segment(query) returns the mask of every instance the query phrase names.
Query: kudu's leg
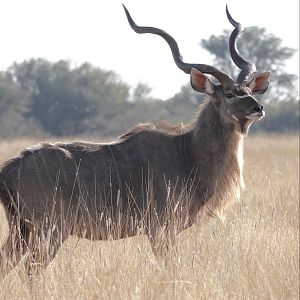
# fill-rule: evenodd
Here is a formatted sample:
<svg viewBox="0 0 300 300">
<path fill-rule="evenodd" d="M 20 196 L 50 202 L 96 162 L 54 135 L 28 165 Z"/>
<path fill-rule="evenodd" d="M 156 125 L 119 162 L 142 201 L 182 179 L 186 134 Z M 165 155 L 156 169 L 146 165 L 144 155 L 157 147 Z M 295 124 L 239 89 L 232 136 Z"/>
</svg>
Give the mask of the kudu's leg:
<svg viewBox="0 0 300 300">
<path fill-rule="evenodd" d="M 25 253 L 28 249 L 30 234 L 30 230 L 29 228 L 22 219 L 18 218 L 18 216 L 11 211 L 5 209 L 7 219 L 9 226 L 9 234 L 7 239 L 0 251 L 0 270 L 7 272 L 11 268 L 17 265 L 22 258 Z"/>
<path fill-rule="evenodd" d="M 33 229 L 32 236 L 31 245 L 30 247 L 31 251 L 30 255 L 31 257 L 28 263 L 27 268 L 28 274 L 32 274 L 38 272 L 43 269 L 47 267 L 49 263 L 53 260 L 62 244 L 68 236 L 62 229 L 58 226 L 53 225 L 46 229 L 44 228 L 42 229 L 37 227 Z"/>
<path fill-rule="evenodd" d="M 166 265 L 173 261 L 176 254 L 176 248 L 175 243 L 176 233 L 173 227 L 166 223 L 167 224 L 162 224 L 158 226 L 150 227 L 148 234 L 148 238 L 152 248 L 152 250 L 159 263 Z"/>
</svg>

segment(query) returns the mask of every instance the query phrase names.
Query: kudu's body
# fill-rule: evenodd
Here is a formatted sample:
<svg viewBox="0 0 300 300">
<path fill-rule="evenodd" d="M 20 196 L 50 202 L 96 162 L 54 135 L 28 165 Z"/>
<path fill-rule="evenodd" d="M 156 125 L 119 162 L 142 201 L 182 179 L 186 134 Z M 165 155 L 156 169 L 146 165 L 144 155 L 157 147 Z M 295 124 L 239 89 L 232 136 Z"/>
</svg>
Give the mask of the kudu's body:
<svg viewBox="0 0 300 300">
<path fill-rule="evenodd" d="M 40 242 L 47 244 L 47 258 L 51 259 L 55 254 L 59 246 L 69 235 L 73 233 L 97 239 L 122 238 L 138 234 L 141 230 L 149 236 L 151 242 L 155 246 L 157 229 L 176 209 L 180 211 L 185 208 L 181 230 L 188 227 L 194 222 L 200 211 L 211 213 L 220 208 L 228 201 L 238 197 L 240 189 L 243 184 L 242 174 L 243 156 L 243 138 L 252 122 L 260 119 L 263 115 L 262 106 L 253 98 L 252 93 L 265 91 L 268 84 L 269 73 L 264 73 L 249 77 L 254 71 L 255 66 L 245 61 L 238 53 L 235 46 L 236 38 L 241 30 L 240 24 L 234 21 L 228 13 L 228 19 L 236 27 L 231 37 L 230 49 L 234 61 L 242 70 L 236 83 L 228 76 L 215 68 L 205 65 L 182 63 L 176 41 L 166 33 L 158 29 L 150 27 L 140 27 L 135 24 L 125 8 L 130 25 L 138 33 L 148 32 L 160 35 L 167 41 L 172 51 L 176 64 L 185 72 L 191 74 L 191 84 L 195 90 L 208 94 L 207 102 L 202 104 L 195 120 L 189 125 L 176 130 L 160 129 L 151 124 L 139 125 L 111 143 L 97 144 L 78 142 L 71 143 L 41 144 L 25 150 L 17 157 L 6 162 L 0 173 L 0 195 L 7 213 L 11 228 L 16 227 L 18 234 L 9 236 L 5 250 L 10 256 L 13 249 L 20 252 L 15 255 L 20 256 L 22 249 L 29 247 L 31 235 L 36 234 Z M 220 81 L 219 85 L 212 83 L 203 73 L 211 74 Z"/>
</svg>

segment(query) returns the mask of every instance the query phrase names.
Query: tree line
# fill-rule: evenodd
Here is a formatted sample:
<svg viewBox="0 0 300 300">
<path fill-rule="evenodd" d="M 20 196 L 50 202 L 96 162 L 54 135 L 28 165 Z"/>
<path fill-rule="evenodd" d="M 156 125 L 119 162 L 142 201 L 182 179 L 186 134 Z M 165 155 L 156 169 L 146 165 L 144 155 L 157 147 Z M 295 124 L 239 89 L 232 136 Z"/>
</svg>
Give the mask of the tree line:
<svg viewBox="0 0 300 300">
<path fill-rule="evenodd" d="M 29 136 L 72 136 L 85 135 L 107 137 L 117 136 L 129 128 L 140 122 L 156 122 L 165 121 L 171 123 L 190 122 L 197 106 L 203 101 L 204 96 L 193 91 L 189 84 L 181 87 L 177 94 L 165 101 L 151 97 L 151 90 L 147 84 L 140 83 L 133 89 L 113 71 L 104 70 L 87 63 L 74 67 L 71 62 L 63 60 L 56 62 L 51 62 L 44 59 L 32 59 L 19 63 L 15 63 L 5 71 L 0 72 L 0 137 Z M 286 61 L 293 56 L 297 50 L 282 46 L 282 41 L 262 28 L 252 27 L 239 39 L 239 49 L 243 56 L 251 59 L 260 71 L 272 70 L 271 89 L 265 97 L 266 117 L 258 126 L 253 126 L 253 130 L 280 132 L 297 131 L 299 126 L 299 98 L 296 84 L 298 76 L 285 72 L 284 66 Z M 237 70 L 232 63 L 227 49 L 229 32 L 225 30 L 220 36 L 212 36 L 206 40 L 201 40 L 201 46 L 212 54 L 215 65 L 235 78 Z"/>
</svg>

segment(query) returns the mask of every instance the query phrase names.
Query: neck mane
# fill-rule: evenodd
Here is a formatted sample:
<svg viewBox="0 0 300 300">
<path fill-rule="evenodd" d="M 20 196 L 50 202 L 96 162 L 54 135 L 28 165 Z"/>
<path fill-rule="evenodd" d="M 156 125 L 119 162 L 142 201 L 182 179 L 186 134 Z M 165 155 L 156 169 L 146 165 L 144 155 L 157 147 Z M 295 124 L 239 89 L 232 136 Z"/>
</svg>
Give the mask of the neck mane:
<svg viewBox="0 0 300 300">
<path fill-rule="evenodd" d="M 240 189 L 244 186 L 242 173 L 243 169 L 243 137 L 241 133 L 236 131 L 235 126 L 224 121 L 211 100 L 202 105 L 198 116 L 194 122 L 190 132 L 191 136 L 191 147 L 193 154 L 198 180 L 197 197 L 199 197 L 195 209 L 205 208 L 203 209 L 210 214 L 223 208 L 227 202 L 240 198 Z"/>
</svg>

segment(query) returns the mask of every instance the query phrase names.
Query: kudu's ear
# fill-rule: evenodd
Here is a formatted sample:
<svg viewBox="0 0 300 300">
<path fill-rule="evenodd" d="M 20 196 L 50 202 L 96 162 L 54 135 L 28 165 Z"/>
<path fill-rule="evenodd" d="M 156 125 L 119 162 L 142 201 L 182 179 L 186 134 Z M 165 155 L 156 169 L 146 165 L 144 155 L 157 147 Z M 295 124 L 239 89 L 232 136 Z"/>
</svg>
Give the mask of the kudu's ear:
<svg viewBox="0 0 300 300">
<path fill-rule="evenodd" d="M 192 68 L 191 73 L 190 80 L 192 88 L 197 91 L 201 93 L 206 93 L 204 94 L 212 95 L 214 92 L 215 88 L 215 84 L 210 81 L 208 77 L 198 70 L 199 69 Z"/>
<path fill-rule="evenodd" d="M 253 94 L 260 93 L 258 94 L 262 94 L 266 92 L 268 88 L 269 84 L 269 82 L 270 72 L 265 72 L 263 73 L 257 74 L 253 79 L 249 81 L 247 85 L 251 89 Z"/>
</svg>

